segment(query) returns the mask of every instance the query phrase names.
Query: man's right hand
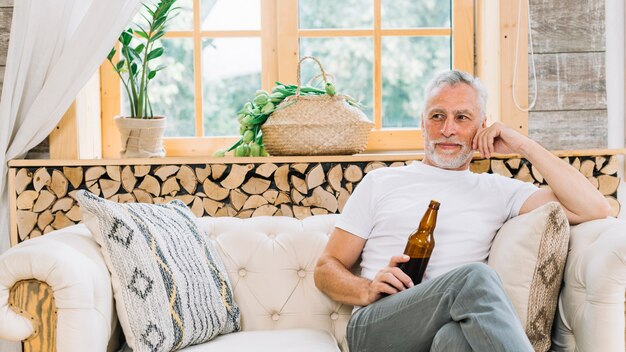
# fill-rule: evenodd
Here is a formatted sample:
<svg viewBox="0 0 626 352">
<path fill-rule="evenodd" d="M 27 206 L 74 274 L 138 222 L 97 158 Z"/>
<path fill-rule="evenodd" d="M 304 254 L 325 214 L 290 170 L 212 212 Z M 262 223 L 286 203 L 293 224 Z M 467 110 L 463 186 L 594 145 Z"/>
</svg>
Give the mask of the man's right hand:
<svg viewBox="0 0 626 352">
<path fill-rule="evenodd" d="M 406 255 L 392 256 L 387 267 L 379 271 L 369 285 L 368 298 L 368 304 L 376 301 L 382 297 L 385 294 L 391 295 L 405 290 L 414 286 L 414 285 L 410 277 L 401 270 L 398 265 L 409 261 L 410 257 Z"/>
<path fill-rule="evenodd" d="M 407 262 L 410 258 L 404 255 L 395 256 L 391 258 L 387 266 L 378 272 L 373 280 L 361 277 L 350 272 L 349 268 L 352 268 L 360 257 L 367 240 L 336 227 L 331 234 L 325 249 L 319 258 L 315 269 L 314 278 L 316 286 L 333 300 L 343 303 L 356 306 L 366 306 L 378 300 L 384 295 L 397 293 L 413 286 L 411 279 L 397 265 Z"/>
</svg>

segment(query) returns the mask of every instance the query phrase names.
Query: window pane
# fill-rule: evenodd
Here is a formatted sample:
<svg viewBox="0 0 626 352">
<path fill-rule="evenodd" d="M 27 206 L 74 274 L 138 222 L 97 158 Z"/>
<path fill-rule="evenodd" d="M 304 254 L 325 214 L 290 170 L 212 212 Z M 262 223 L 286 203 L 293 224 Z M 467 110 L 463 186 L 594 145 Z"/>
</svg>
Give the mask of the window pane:
<svg viewBox="0 0 626 352">
<path fill-rule="evenodd" d="M 203 70 L 202 74 L 203 88 L 203 120 L 205 136 L 234 135 L 239 135 L 239 124 L 236 118 L 237 112 L 241 109 L 245 102 L 254 98 L 255 91 L 261 88 L 261 38 L 212 38 L 203 40 L 202 64 Z"/>
<path fill-rule="evenodd" d="M 163 115 L 167 117 L 167 127 L 164 136 L 193 136 L 195 129 L 194 121 L 195 117 L 194 98 L 193 70 L 192 39 L 166 39 L 162 41 L 166 53 L 161 57 L 151 61 L 153 69 L 162 64 L 168 65 L 165 69 L 157 73 L 156 77 L 149 84 L 149 94 L 154 115 Z M 128 100 L 123 85 L 120 89 L 123 115 L 127 115 L 129 111 Z"/>
<path fill-rule="evenodd" d="M 201 11 L 200 15 L 201 27 L 204 30 L 260 30 L 260 0 L 201 0 Z"/>
<path fill-rule="evenodd" d="M 175 12 L 176 16 L 172 17 L 166 29 L 169 31 L 193 31 L 193 0 L 177 0 L 174 6 L 180 8 Z"/>
<path fill-rule="evenodd" d="M 420 127 L 420 116 L 423 103 L 423 90 L 427 82 L 438 73 L 451 68 L 451 44 L 450 37 L 383 37 L 382 46 L 383 102 L 383 128 L 406 127 Z"/>
<path fill-rule="evenodd" d="M 373 28 L 373 0 L 344 0 L 340 1 L 332 0 L 299 0 L 299 27 L 310 29 L 333 28 Z"/>
<path fill-rule="evenodd" d="M 320 61 L 324 68 L 325 72 L 333 74 L 335 78 L 334 82 L 338 93 L 349 95 L 358 100 L 367 107 L 364 111 L 368 117 L 372 120 L 373 74 L 373 43 L 371 38 L 346 37 L 342 38 L 300 38 L 300 56 L 314 56 Z M 320 72 L 318 67 L 312 60 L 308 60 L 303 63 L 302 78 L 304 84 Z"/>
<path fill-rule="evenodd" d="M 450 27 L 451 23 L 451 0 L 424 0 L 420 1 L 410 0 L 382 0 L 381 7 L 381 12 L 382 28 L 389 28 L 426 27 Z"/>
</svg>

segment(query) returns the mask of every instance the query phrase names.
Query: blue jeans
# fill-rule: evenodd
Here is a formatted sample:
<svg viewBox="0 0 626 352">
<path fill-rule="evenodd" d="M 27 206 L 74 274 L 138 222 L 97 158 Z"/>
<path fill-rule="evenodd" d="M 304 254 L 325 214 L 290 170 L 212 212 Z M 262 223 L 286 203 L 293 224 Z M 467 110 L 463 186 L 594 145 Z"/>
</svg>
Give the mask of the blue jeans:
<svg viewBox="0 0 626 352">
<path fill-rule="evenodd" d="M 493 269 L 481 263 L 467 265 L 401 292 L 386 297 L 355 312 L 349 321 L 347 333 L 350 352 L 437 351 L 478 351 L 482 352 L 495 351 L 534 351 L 511 304 L 502 287 L 501 281 Z"/>
</svg>

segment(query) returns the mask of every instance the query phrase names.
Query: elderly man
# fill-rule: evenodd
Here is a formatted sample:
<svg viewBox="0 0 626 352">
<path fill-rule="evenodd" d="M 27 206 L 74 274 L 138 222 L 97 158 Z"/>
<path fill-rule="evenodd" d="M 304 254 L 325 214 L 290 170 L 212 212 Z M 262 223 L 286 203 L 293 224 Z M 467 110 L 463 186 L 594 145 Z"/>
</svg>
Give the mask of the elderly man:
<svg viewBox="0 0 626 352">
<path fill-rule="evenodd" d="M 528 212 L 550 201 L 559 201 L 572 224 L 608 216 L 610 208 L 603 196 L 576 170 L 546 150 L 537 143 L 500 123 L 496 123 L 487 128 L 485 118 L 486 92 L 479 80 L 464 72 L 450 71 L 436 77 L 426 86 L 422 125 L 425 144 L 424 160 L 404 167 L 377 169 L 367 174 L 347 202 L 315 270 L 315 284 L 331 298 L 356 307 L 348 325 L 348 341 L 351 352 L 366 351 L 533 351 L 530 344 L 497 275 L 485 264 L 494 235 L 504 222 L 511 218 Z M 436 245 L 422 283 L 415 285 L 397 265 L 410 259 L 402 254 L 408 235 L 415 229 L 431 198 L 441 202 L 435 235 Z M 494 153 L 519 153 L 536 167 L 552 189 L 539 189 L 531 184 L 493 174 L 474 174 L 468 170 L 475 149 L 486 159 Z M 349 270 L 357 261 L 361 257 L 361 276 L 355 276 Z"/>
</svg>

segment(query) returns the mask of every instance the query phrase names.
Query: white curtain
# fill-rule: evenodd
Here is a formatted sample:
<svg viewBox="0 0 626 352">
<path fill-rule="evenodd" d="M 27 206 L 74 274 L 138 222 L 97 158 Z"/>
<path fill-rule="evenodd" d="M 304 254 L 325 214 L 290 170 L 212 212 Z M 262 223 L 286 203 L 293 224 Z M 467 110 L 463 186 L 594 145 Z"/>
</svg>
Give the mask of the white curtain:
<svg viewBox="0 0 626 352">
<path fill-rule="evenodd" d="M 80 90 L 101 64 L 121 32 L 129 23 L 139 8 L 141 0 L 15 0 L 4 81 L 0 103 L 0 254 L 9 248 L 9 207 L 7 185 L 7 163 L 9 159 L 22 158 L 32 148 L 45 139 L 58 123 Z M 16 350 L 15 346 L 0 342 L 0 351 Z"/>
</svg>

